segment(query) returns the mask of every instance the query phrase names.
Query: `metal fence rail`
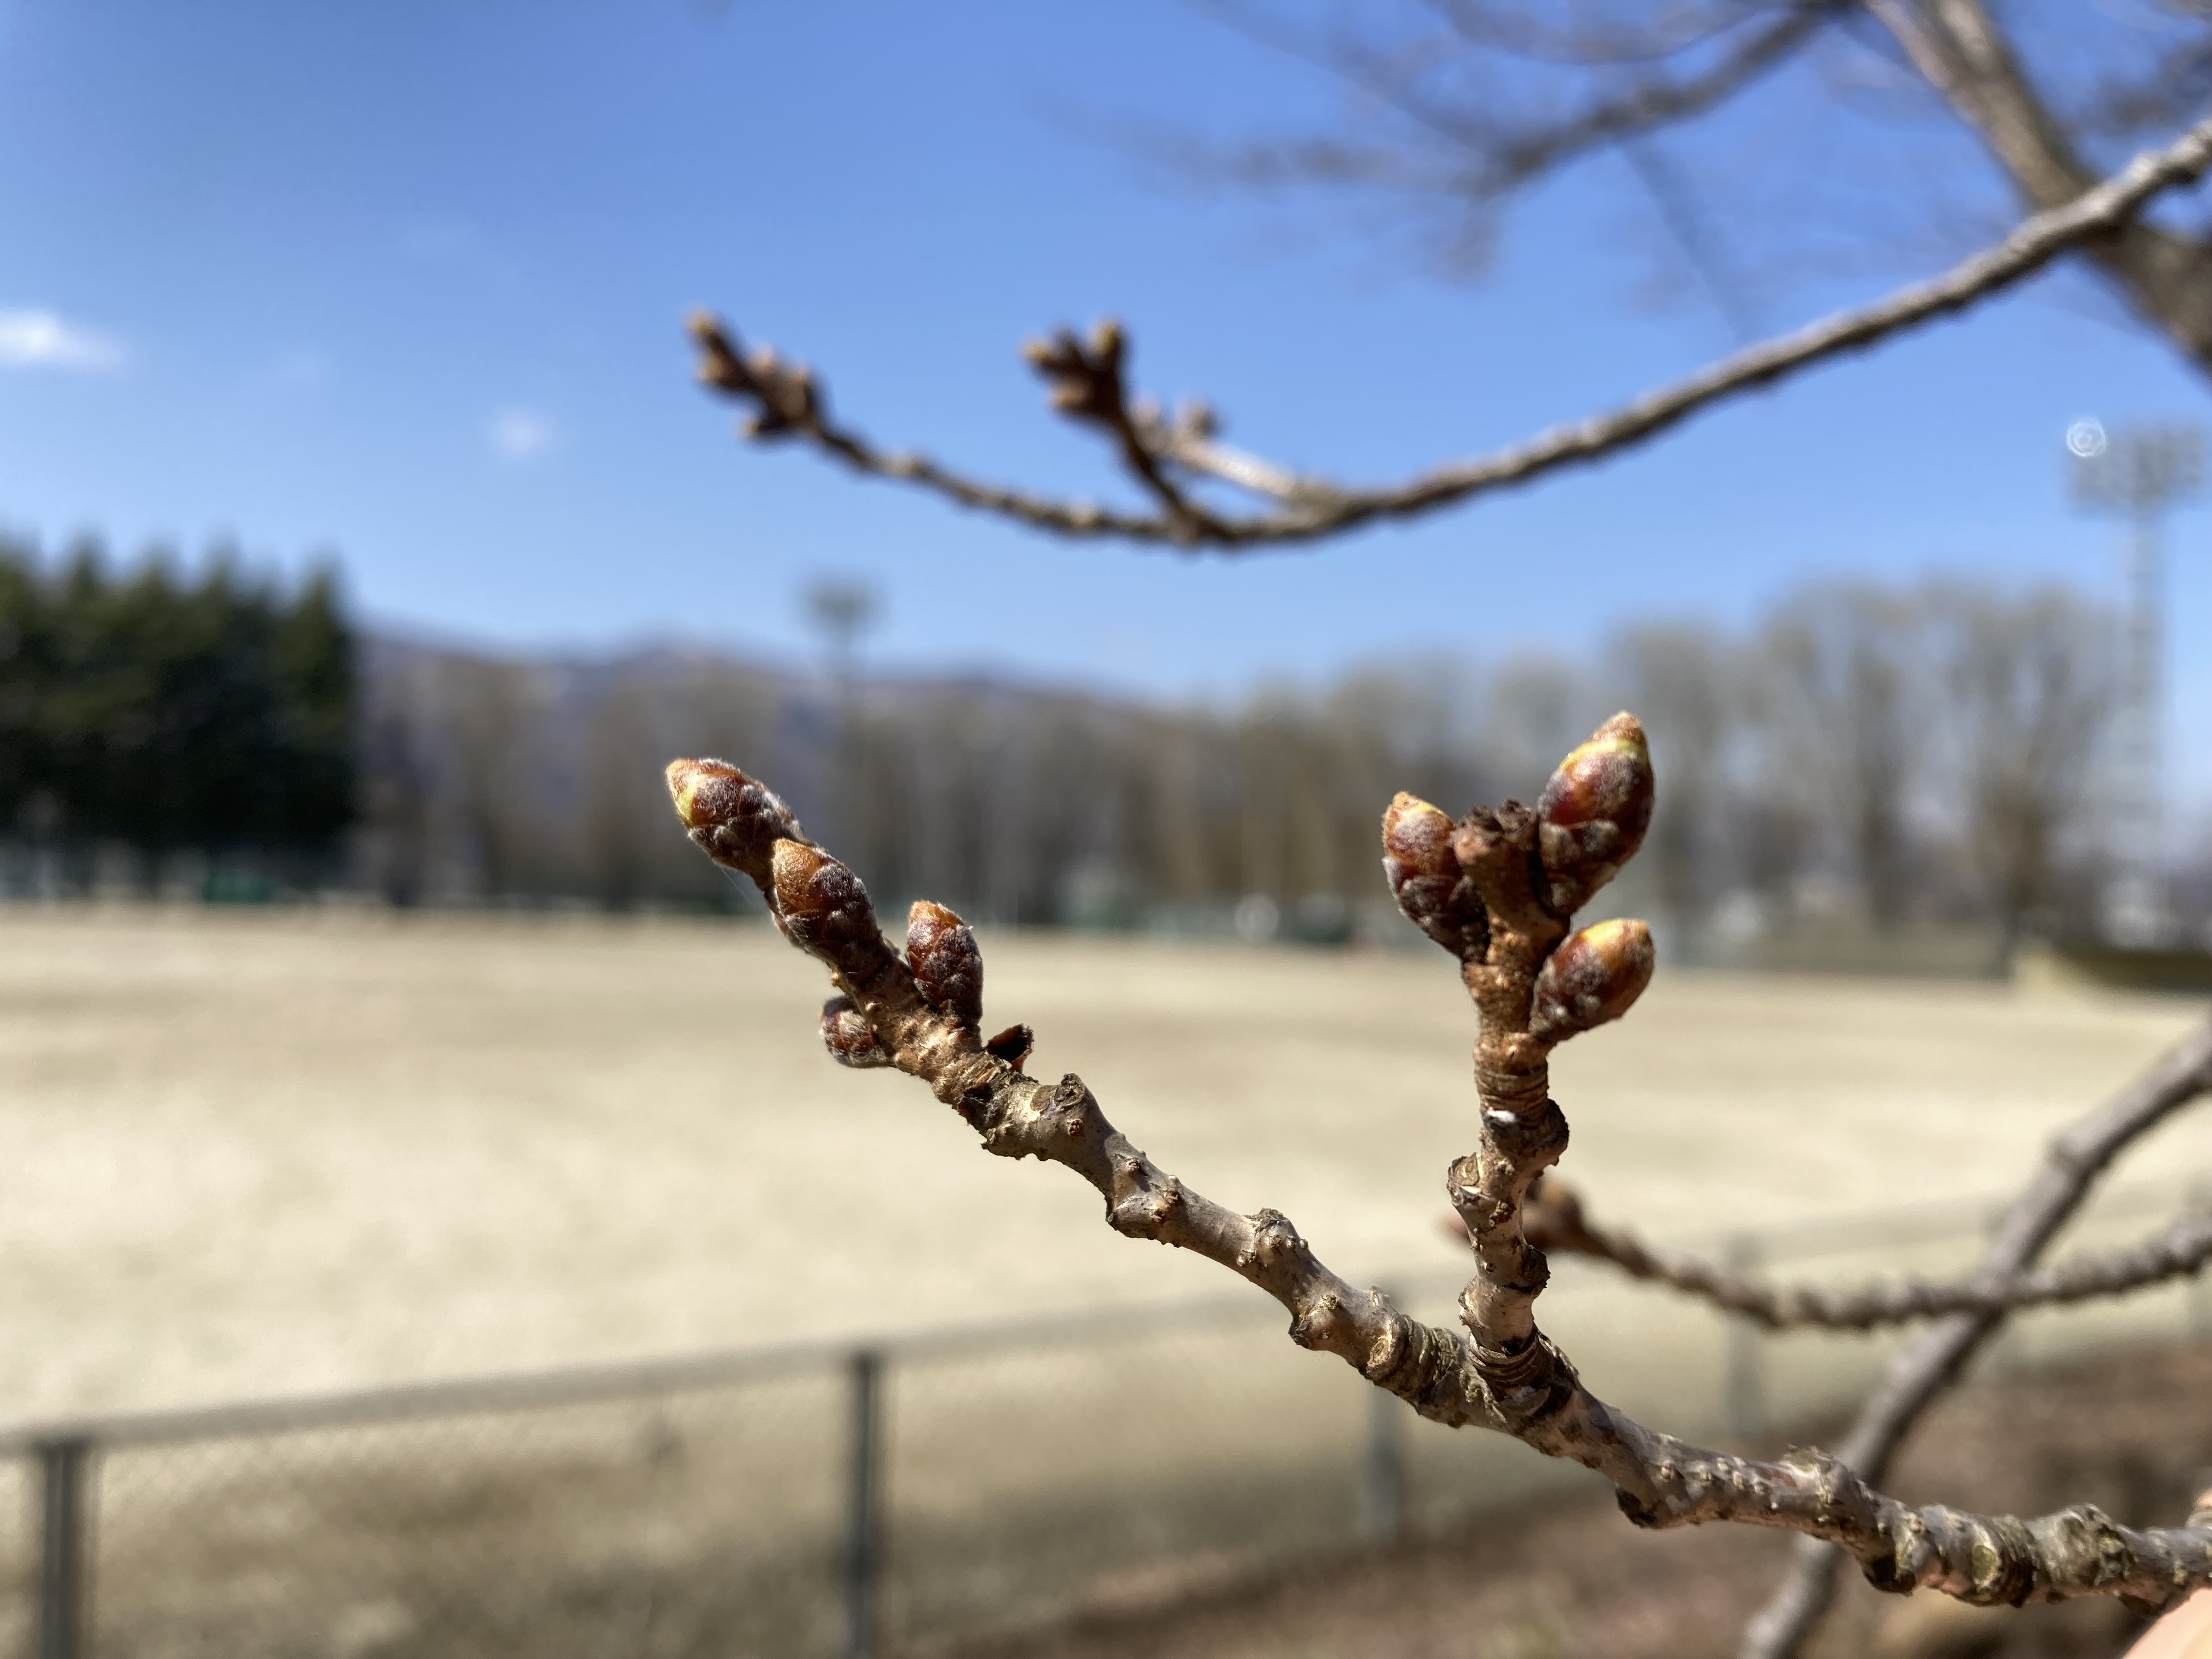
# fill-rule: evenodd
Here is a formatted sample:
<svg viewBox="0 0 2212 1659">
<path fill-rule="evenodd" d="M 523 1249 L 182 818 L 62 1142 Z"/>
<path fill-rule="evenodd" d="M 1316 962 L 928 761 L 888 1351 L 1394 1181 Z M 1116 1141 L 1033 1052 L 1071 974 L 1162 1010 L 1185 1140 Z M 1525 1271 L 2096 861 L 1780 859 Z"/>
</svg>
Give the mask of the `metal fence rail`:
<svg viewBox="0 0 2212 1659">
<path fill-rule="evenodd" d="M 701 1655 L 872 1659 L 1209 1583 L 1304 1553 L 1378 1544 L 1592 1479 L 1497 1437 L 1443 1431 L 1350 1374 L 1282 1340 L 1279 1310 L 1249 1293 L 1170 1306 L 417 1385 L 213 1408 L 88 1417 L 0 1430 L 0 1480 L 20 1486 L 13 1526 L 0 1493 L 0 1648 L 43 1659 L 433 1656 L 435 1659 Z M 1749 1437 L 1843 1407 L 1865 1386 L 1896 1337 L 1773 1335 L 1569 1260 L 1546 1313 L 1592 1383 L 1626 1407 L 1686 1432 Z M 1871 1214 L 1705 1242 L 1706 1248 L 1791 1277 L 1955 1270 L 1971 1259 L 1992 1206 L 1968 1203 Z M 2201 1279 L 2106 1304 L 2031 1315 L 2008 1337 L 2004 1364 L 2045 1364 L 2110 1343 L 2212 1340 L 2212 1285 Z M 2067 1248 L 2117 1242 L 2205 1185 L 2115 1189 L 2074 1230 Z M 1391 1281 L 1412 1311 L 1447 1321 L 1460 1276 L 1429 1271 Z"/>
</svg>

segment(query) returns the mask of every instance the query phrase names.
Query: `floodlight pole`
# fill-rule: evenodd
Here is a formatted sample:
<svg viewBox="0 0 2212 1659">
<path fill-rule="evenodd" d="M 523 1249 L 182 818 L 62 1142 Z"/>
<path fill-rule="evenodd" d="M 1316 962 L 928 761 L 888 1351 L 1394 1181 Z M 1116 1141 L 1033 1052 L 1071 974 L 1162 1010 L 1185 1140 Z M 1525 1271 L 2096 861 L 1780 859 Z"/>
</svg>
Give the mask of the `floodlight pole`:
<svg viewBox="0 0 2212 1659">
<path fill-rule="evenodd" d="M 2176 503 L 2197 490 L 2203 477 L 2203 437 L 2200 428 L 2180 424 L 2135 428 L 2108 434 L 2094 422 L 2081 422 L 2069 434 L 2075 499 L 2089 508 L 2124 516 L 2128 525 L 2127 574 L 2129 601 L 2118 780 L 2112 794 L 2120 815 L 2114 840 L 2115 869 L 2105 902 L 2105 931 L 2118 944 L 2140 947 L 2166 943 L 2168 933 L 2163 818 L 2164 519 Z"/>
<path fill-rule="evenodd" d="M 811 620 L 825 641 L 834 703 L 833 774 L 829 804 L 837 840 L 842 844 L 859 842 L 858 798 L 852 773 L 859 760 L 857 675 L 860 640 L 878 617 L 881 602 L 875 590 L 862 580 L 830 577 L 811 585 L 802 596 Z"/>
</svg>

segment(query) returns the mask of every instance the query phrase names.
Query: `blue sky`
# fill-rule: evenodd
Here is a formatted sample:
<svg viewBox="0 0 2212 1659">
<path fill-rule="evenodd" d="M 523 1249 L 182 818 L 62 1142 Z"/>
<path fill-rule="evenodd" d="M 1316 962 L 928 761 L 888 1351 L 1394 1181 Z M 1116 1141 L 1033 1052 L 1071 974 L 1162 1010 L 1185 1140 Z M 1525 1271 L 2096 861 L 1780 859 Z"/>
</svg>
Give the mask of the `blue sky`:
<svg viewBox="0 0 2212 1659">
<path fill-rule="evenodd" d="M 2067 509 L 2058 457 L 2069 422 L 2204 416 L 2206 384 L 2062 280 L 1715 414 L 1636 454 L 1427 521 L 1302 552 L 1226 561 L 1042 539 L 787 453 L 747 452 L 690 380 L 680 319 L 699 304 L 823 367 L 836 404 L 886 443 L 921 445 L 986 473 L 1101 494 L 1120 488 L 1091 441 L 1051 421 L 1015 349 L 1026 334 L 1112 311 L 1131 325 L 1143 385 L 1216 399 L 1236 440 L 1348 477 L 1378 477 L 1518 436 L 1688 369 L 1731 338 L 1712 307 L 1636 306 L 1653 210 L 1617 161 L 1593 163 L 1516 216 L 1487 284 L 1446 286 L 1322 208 L 1297 213 L 1167 186 L 1097 133 L 1111 121 L 1186 118 L 1228 134 L 1343 107 L 1336 88 L 1171 0 L 777 4 L 675 0 L 332 3 L 0 0 L 0 523 L 52 540 L 95 528 L 125 548 L 233 535 L 273 562 L 336 552 L 362 611 L 379 622 L 515 647 L 607 647 L 658 636 L 795 657 L 811 649 L 796 594 L 823 571 L 868 576 L 888 598 L 877 661 L 983 667 L 1172 695 L 1215 693 L 1402 651 L 1588 648 L 1615 626 L 1655 615 L 1741 622 L 1808 576 L 1986 571 L 2118 593 L 2111 531 Z M 2176 716 L 2201 726 L 2212 685 L 2212 523 L 2199 508 L 2175 520 Z M 1776 322 L 1871 289 L 1842 279 L 1778 298 Z"/>
</svg>

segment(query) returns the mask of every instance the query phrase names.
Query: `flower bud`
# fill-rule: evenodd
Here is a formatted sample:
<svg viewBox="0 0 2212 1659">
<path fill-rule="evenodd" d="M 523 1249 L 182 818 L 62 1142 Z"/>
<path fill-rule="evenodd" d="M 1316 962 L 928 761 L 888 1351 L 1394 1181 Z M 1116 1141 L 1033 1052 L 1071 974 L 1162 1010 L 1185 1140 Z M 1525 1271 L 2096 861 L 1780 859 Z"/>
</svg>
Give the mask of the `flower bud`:
<svg viewBox="0 0 2212 1659">
<path fill-rule="evenodd" d="M 951 909 L 927 900 L 911 906 L 906 939 L 906 957 L 923 999 L 933 1008 L 973 1030 L 981 1018 L 983 963 L 970 928 Z"/>
<path fill-rule="evenodd" d="M 826 1048 L 840 1065 L 858 1069 L 881 1067 L 891 1064 L 889 1054 L 882 1048 L 860 1011 L 848 997 L 839 995 L 826 1001 L 821 1012 L 820 1030 Z"/>
<path fill-rule="evenodd" d="M 803 834 L 795 817 L 775 793 L 728 763 L 714 759 L 678 759 L 666 767 L 666 781 L 678 816 L 691 839 L 717 863 L 747 874 L 766 889 L 772 849 L 778 840 L 803 841 Z"/>
<path fill-rule="evenodd" d="M 1480 954 L 1488 943 L 1487 918 L 1481 900 L 1465 875 L 1454 848 L 1454 823 L 1442 810 L 1402 791 L 1394 798 L 1382 821 L 1384 870 L 1390 889 L 1402 913 L 1435 942 L 1462 957 Z"/>
<path fill-rule="evenodd" d="M 984 1046 L 987 1053 L 1008 1064 L 1015 1072 L 1019 1072 L 1034 1048 L 1034 1033 L 1027 1024 L 1018 1024 L 1007 1028 L 987 1041 Z"/>
<path fill-rule="evenodd" d="M 1656 962 L 1649 927 L 1641 921 L 1612 920 L 1586 927 L 1564 939 L 1547 958 L 1535 981 L 1528 1033 L 1540 1041 L 1553 1043 L 1617 1018 L 1627 1011 L 1650 981 Z"/>
<path fill-rule="evenodd" d="M 793 942 L 848 973 L 864 972 L 874 955 L 887 954 L 863 884 L 848 867 L 814 847 L 784 838 L 775 842 L 771 861 L 774 899 L 786 931 Z"/>
<path fill-rule="evenodd" d="M 1539 801 L 1539 849 L 1549 886 L 1548 908 L 1562 917 L 1571 915 L 1634 854 L 1648 827 L 1653 806 L 1654 781 L 1644 732 L 1633 715 L 1622 712 L 1606 721 L 1589 739 L 1570 752 L 1549 780 Z"/>
</svg>

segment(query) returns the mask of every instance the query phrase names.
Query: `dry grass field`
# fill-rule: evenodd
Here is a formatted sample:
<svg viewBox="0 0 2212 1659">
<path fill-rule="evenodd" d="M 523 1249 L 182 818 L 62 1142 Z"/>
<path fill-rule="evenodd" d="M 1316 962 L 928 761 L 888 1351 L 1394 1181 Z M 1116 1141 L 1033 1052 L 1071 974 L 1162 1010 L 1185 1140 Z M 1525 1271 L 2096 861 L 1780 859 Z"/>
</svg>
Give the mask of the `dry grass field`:
<svg viewBox="0 0 2212 1659">
<path fill-rule="evenodd" d="M 1091 1194 L 1062 1173 L 988 1158 L 957 1122 L 904 1079 L 836 1069 L 813 1035 L 819 972 L 758 925 L 587 918 L 16 908 L 0 912 L 0 1416 L 190 1402 L 1218 1292 L 1227 1285 L 1205 1264 L 1110 1236 Z M 1571 1176 L 1604 1212 L 1669 1234 L 2004 1190 L 2050 1130 L 2115 1088 L 2203 1012 L 2191 1000 L 2017 993 L 2000 987 L 1668 974 L 1629 1021 L 1562 1051 L 1554 1087 L 1574 1124 Z M 1196 1187 L 1229 1203 L 1285 1210 L 1334 1266 L 1369 1278 L 1448 1267 L 1455 1255 L 1437 1231 L 1441 1170 L 1469 1142 L 1471 1015 L 1442 956 L 1352 957 L 1118 939 L 987 938 L 989 1017 L 1037 1027 L 1036 1071 L 1079 1070 L 1131 1136 Z M 2179 1121 L 2136 1153 L 2123 1178 L 2212 1172 L 2212 1111 Z"/>
</svg>

